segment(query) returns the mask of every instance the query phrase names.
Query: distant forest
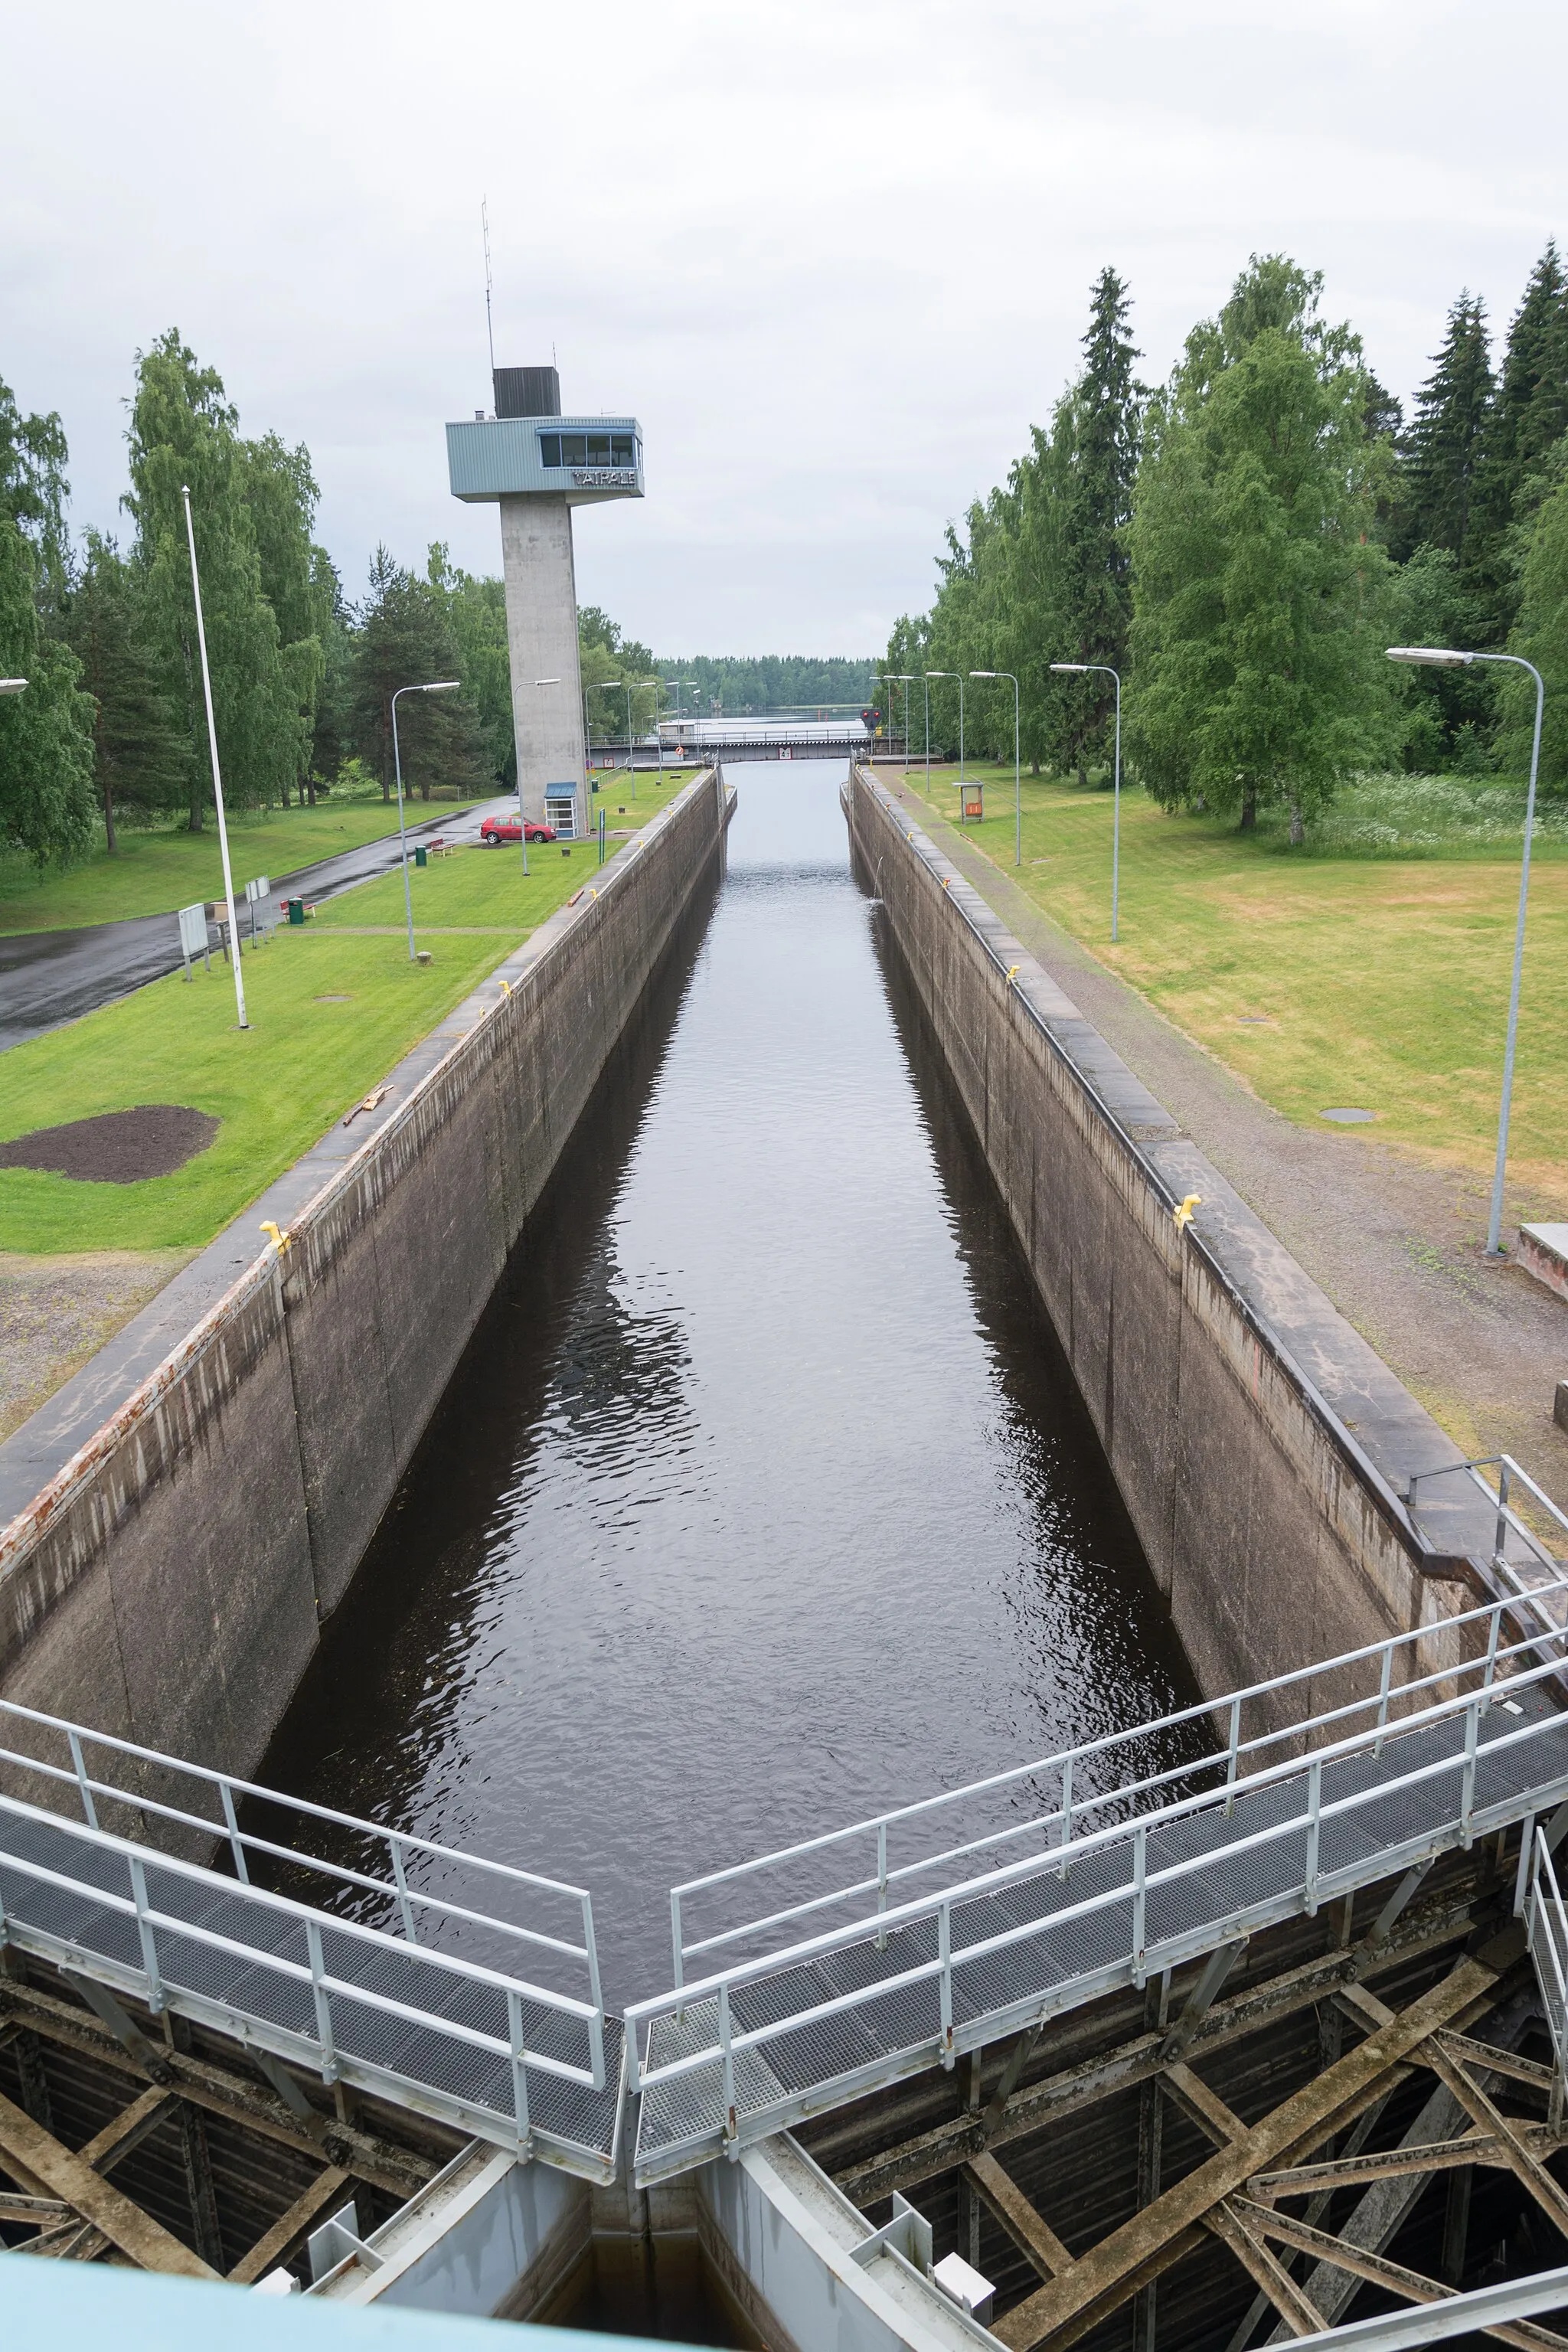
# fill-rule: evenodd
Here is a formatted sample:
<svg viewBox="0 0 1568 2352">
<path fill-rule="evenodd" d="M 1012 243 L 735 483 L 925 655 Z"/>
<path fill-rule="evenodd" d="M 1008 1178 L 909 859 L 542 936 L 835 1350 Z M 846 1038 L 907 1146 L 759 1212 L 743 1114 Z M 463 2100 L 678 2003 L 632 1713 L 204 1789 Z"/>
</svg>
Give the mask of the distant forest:
<svg viewBox="0 0 1568 2352">
<path fill-rule="evenodd" d="M 707 716 L 717 705 L 726 715 L 738 717 L 836 704 L 858 709 L 874 700 L 874 683 L 879 667 L 875 659 L 818 658 L 794 656 L 749 658 L 697 656 L 659 657 L 655 666 L 663 678 L 697 681 L 682 687 L 681 706 L 688 712 L 698 708 Z M 667 709 L 675 709 L 673 688 L 667 698 Z"/>
</svg>

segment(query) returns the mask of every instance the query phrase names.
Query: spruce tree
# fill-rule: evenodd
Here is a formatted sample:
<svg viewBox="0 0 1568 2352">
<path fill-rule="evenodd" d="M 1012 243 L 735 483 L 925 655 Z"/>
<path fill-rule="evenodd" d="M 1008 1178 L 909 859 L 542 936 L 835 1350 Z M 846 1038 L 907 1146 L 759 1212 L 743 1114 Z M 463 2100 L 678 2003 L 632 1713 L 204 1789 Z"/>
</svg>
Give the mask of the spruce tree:
<svg viewBox="0 0 1568 2352">
<path fill-rule="evenodd" d="M 117 848 L 116 816 L 129 807 L 144 815 L 184 798 L 189 747 L 170 709 L 155 643 L 149 630 L 140 575 L 111 541 L 89 529 L 84 561 L 73 581 L 66 613 L 67 638 L 82 667 L 82 687 L 94 698 L 93 769 L 110 854 Z"/>
<path fill-rule="evenodd" d="M 1521 484 L 1568 428 L 1568 279 L 1554 242 L 1550 240 L 1531 276 L 1509 332 L 1496 403 L 1489 469 L 1496 524 L 1501 529 L 1513 520 L 1513 503 Z"/>
<path fill-rule="evenodd" d="M 1057 657 L 1123 668 L 1131 614 L 1131 564 L 1126 538 L 1138 460 L 1142 394 L 1132 371 L 1137 353 L 1127 331 L 1129 299 L 1123 280 L 1108 266 L 1094 285 L 1089 326 L 1083 339 L 1085 366 L 1069 396 L 1070 416 L 1058 419 L 1058 433 L 1071 427 L 1060 528 L 1061 567 L 1060 602 L 1065 635 Z M 1082 774 L 1088 749 L 1102 735 L 1114 708 L 1114 683 L 1101 675 L 1073 681 L 1066 718 L 1068 755 Z"/>
<path fill-rule="evenodd" d="M 23 849 L 39 863 L 81 856 L 90 848 L 93 831 L 89 698 L 79 690 L 80 667 L 67 645 L 43 625 L 45 614 L 53 624 L 62 598 L 67 566 L 64 525 L 66 441 L 58 415 L 23 416 L 8 387 L 0 381 L 0 676 L 26 679 L 25 691 L 0 698 L 0 844 Z"/>
<path fill-rule="evenodd" d="M 1404 527 L 1398 552 L 1405 554 L 1423 544 L 1449 549 L 1464 572 L 1486 530 L 1482 489 L 1495 392 L 1483 302 L 1464 289 L 1448 314 L 1447 332 L 1432 374 L 1419 393 L 1406 446 Z"/>
</svg>

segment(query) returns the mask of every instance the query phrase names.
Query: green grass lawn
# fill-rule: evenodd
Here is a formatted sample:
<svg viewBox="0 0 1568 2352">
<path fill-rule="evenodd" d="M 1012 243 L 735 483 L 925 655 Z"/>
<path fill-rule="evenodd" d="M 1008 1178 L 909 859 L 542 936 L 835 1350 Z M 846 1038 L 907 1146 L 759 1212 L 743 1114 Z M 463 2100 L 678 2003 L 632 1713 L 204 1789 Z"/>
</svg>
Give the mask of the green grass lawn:
<svg viewBox="0 0 1568 2352">
<path fill-rule="evenodd" d="M 23 932 L 98 924 L 130 917 L 174 911 L 183 905 L 221 897 L 223 883 L 216 822 L 210 816 L 205 832 L 195 835 L 184 826 L 121 829 L 113 856 L 100 845 L 84 865 L 39 872 L 19 855 L 0 856 L 0 932 Z M 397 806 L 376 800 L 322 801 L 317 807 L 238 813 L 228 819 L 231 864 L 237 897 L 247 879 L 264 872 L 273 877 L 397 831 Z M 406 821 L 415 824 L 472 803 L 427 803 L 414 798 L 405 803 Z"/>
<path fill-rule="evenodd" d="M 517 850 L 468 848 L 413 874 L 416 919 L 435 961 L 427 967 L 408 961 L 400 875 L 380 877 L 328 903 L 302 929 L 280 925 L 270 943 L 243 957 L 250 1030 L 237 1031 L 232 971 L 218 955 L 187 984 L 177 972 L 62 1029 L 11 1048 L 1 1058 L 0 1139 L 148 1102 L 184 1103 L 223 1121 L 214 1144 L 173 1175 L 128 1185 L 83 1182 L 43 1171 L 0 1168 L 0 1248 L 30 1253 L 153 1249 L 205 1244 L 280 1173 L 525 937 L 577 890 L 598 879 L 596 845 L 582 842 L 570 856 L 533 849 L 526 882 Z M 672 777 L 657 794 L 639 786 L 638 815 L 646 819 L 679 787 Z"/>
<path fill-rule="evenodd" d="M 1468 839 L 1458 829 L 1397 844 L 1372 815 L 1356 822 L 1366 836 L 1292 854 L 1272 835 L 1249 840 L 1218 819 L 1164 814 L 1138 788 L 1122 793 L 1120 944 L 1109 940 L 1112 795 L 1061 780 L 1024 780 L 1023 867 L 1016 871 L 1013 773 L 984 766 L 986 817 L 965 834 L 1066 929 L 1289 1118 L 1321 1130 L 1321 1110 L 1344 1107 L 1373 1109 L 1377 1124 L 1352 1131 L 1407 1146 L 1430 1158 L 1489 1176 L 1494 1148 L 1518 889 L 1520 835 Z M 1510 1146 L 1510 1175 L 1568 1213 L 1568 860 L 1555 818 L 1534 849 Z M 957 816 L 956 780 L 945 773 L 932 778 L 931 806 L 951 820 Z M 1403 786 L 1391 779 L 1386 798 L 1396 804 Z M 923 770 L 906 781 L 923 791 Z"/>
</svg>

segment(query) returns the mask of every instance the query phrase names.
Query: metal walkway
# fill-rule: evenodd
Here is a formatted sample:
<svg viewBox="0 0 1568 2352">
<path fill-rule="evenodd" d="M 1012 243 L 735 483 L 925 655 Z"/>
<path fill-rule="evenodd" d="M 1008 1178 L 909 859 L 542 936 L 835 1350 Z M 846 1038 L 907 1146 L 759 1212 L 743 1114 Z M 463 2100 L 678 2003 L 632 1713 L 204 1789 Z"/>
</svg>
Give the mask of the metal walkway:
<svg viewBox="0 0 1568 2352">
<path fill-rule="evenodd" d="M 1439 1853 L 1555 1809 L 1568 1798 L 1568 1716 L 1562 1711 L 1565 1636 L 1553 1620 L 1568 1594 L 1568 1579 L 1461 1616 L 694 1882 L 673 1892 L 674 1988 L 627 2011 L 629 2079 L 641 2096 L 635 2178 L 655 2181 L 1100 1996 L 1405 1871 L 1396 1905 Z M 757 1903 L 759 1880 L 773 1890 L 766 1910 L 688 1940 L 685 1926 L 697 1904 Z M 1211 1750 L 1194 1761 L 1141 1771 L 1140 1748 L 1185 1734 Z M 1516 1633 L 1521 1614 L 1542 1629 Z"/>
<path fill-rule="evenodd" d="M 79 1806 L 80 1821 L 0 1791 L 0 1938 L 71 1974 L 95 2008 L 117 1992 L 216 2029 L 272 2060 L 284 2060 L 598 2181 L 615 2178 L 622 2095 L 622 2027 L 602 2007 L 590 1898 L 584 1891 L 243 1782 L 2 1701 L 0 1725 L 36 1751 L 0 1747 L 0 1767 L 12 1785 L 51 1783 Z M 552 1906 L 576 1926 L 576 1937 L 501 1916 L 500 1904 Z M 453 1937 L 496 1957 L 496 1967 L 440 1947 Z M 264 1835 L 254 1821 L 284 1814 L 291 1842 Z M 216 1843 L 228 1872 L 167 1849 L 209 1853 Z M 313 1898 L 256 1883 L 263 1874 Z"/>
</svg>

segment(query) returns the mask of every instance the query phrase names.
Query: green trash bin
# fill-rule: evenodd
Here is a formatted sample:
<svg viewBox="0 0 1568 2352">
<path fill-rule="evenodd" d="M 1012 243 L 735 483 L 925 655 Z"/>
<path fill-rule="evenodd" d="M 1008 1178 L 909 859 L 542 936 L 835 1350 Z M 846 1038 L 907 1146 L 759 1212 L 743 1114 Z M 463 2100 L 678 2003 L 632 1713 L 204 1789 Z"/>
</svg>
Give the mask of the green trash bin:
<svg viewBox="0 0 1568 2352">
<path fill-rule="evenodd" d="M 303 901 L 297 898 L 289 901 L 288 914 L 289 923 L 292 926 L 303 927 L 305 920 L 305 909 Z"/>
<path fill-rule="evenodd" d="M 423 868 L 427 866 L 427 850 L 424 845 L 416 845 L 415 850 L 415 862 L 416 866 Z"/>
</svg>

